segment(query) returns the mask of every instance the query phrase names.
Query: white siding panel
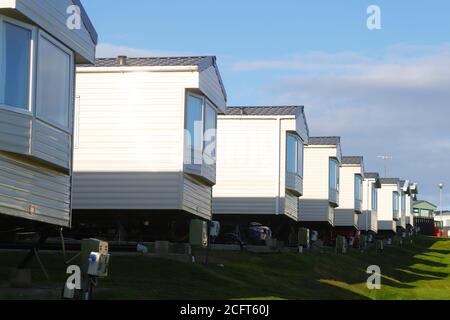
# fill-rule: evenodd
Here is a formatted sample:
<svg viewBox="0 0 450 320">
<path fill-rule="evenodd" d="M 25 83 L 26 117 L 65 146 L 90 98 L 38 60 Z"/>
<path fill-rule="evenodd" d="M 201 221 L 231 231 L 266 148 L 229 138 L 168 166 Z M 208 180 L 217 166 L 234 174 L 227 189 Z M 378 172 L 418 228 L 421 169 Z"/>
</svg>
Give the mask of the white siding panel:
<svg viewBox="0 0 450 320">
<path fill-rule="evenodd" d="M 0 211 L 4 214 L 20 217 L 67 227 L 70 226 L 70 176 L 62 174 L 52 170 L 47 169 L 35 163 L 31 163 L 29 159 L 25 159 L 0 152 Z"/>
<path fill-rule="evenodd" d="M 184 175 L 183 205 L 183 209 L 193 214 L 205 219 L 210 220 L 212 215 L 211 211 L 212 195 L 212 188 L 197 180 L 192 178 L 188 175 Z"/>
<path fill-rule="evenodd" d="M 312 222 L 329 222 L 332 226 L 334 223 L 334 208 L 331 207 L 328 200 L 320 199 L 306 199 L 300 198 L 299 203 L 299 221 Z"/>
<path fill-rule="evenodd" d="M 284 211 L 285 215 L 286 215 L 295 221 L 298 221 L 299 214 L 298 213 L 298 197 L 290 192 L 288 191 L 286 192 L 285 201 L 285 206 Z"/>
<path fill-rule="evenodd" d="M 220 109 L 220 113 L 224 113 L 226 106 L 226 101 L 216 71 L 215 67 L 212 66 L 205 70 L 200 73 L 199 83 L 199 87 L 202 92 Z"/>
<path fill-rule="evenodd" d="M 73 209 L 79 209 L 102 210 L 132 209 L 137 210 L 165 210 L 180 209 L 180 185 L 181 173 L 167 173 L 129 172 L 118 173 L 92 172 L 75 172 L 73 178 Z"/>
<path fill-rule="evenodd" d="M 334 220 L 334 225 L 337 227 L 341 226 L 342 227 L 357 227 L 357 219 L 358 217 L 353 209 L 343 209 L 337 208 L 339 209 L 335 209 Z"/>
<path fill-rule="evenodd" d="M 79 98 L 77 145 L 74 156 L 74 194 L 73 201 L 75 209 L 184 209 L 195 214 L 199 206 L 199 214 L 206 218 L 211 215 L 211 187 L 203 182 L 193 182 L 183 177 L 184 127 L 185 97 L 186 88 L 195 88 L 198 84 L 198 74 L 194 72 L 128 72 L 124 73 L 77 73 L 77 94 Z"/>
<path fill-rule="evenodd" d="M 30 154 L 31 121 L 31 115 L 24 115 L 17 113 L 6 111 L 0 109 L 0 150 L 2 150 L 26 155 Z"/>
<path fill-rule="evenodd" d="M 217 139 L 217 182 L 213 189 L 214 199 L 214 214 L 276 214 L 276 202 L 281 186 L 277 185 L 278 177 L 280 173 L 279 162 L 279 142 L 277 132 L 278 128 L 276 119 L 239 119 L 226 117 L 219 117 Z"/>
<path fill-rule="evenodd" d="M 53 127 L 49 126 L 42 122 L 36 119 L 33 129 L 32 151 L 32 155 L 67 169 L 71 169 L 71 162 L 72 148 L 71 135 L 64 132 Z"/>
</svg>

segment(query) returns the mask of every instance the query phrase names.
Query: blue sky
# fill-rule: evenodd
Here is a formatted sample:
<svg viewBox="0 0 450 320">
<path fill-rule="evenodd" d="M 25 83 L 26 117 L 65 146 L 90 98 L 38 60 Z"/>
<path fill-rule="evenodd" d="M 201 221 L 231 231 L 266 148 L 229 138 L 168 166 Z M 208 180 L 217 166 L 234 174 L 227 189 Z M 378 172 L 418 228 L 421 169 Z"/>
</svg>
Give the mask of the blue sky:
<svg viewBox="0 0 450 320">
<path fill-rule="evenodd" d="M 371 1 L 357 0 L 335 1 L 218 1 L 194 0 L 190 1 L 130 0 L 124 5 L 123 1 L 83 0 L 84 5 L 99 34 L 100 40 L 98 56 L 112 56 L 126 54 L 131 56 L 172 55 L 216 55 L 228 94 L 230 105 L 243 105 L 300 104 L 305 106 L 312 135 L 341 135 L 344 155 L 365 155 L 366 168 L 371 171 L 382 171 L 383 162 L 375 156 L 386 153 L 393 155 L 388 175 L 418 181 L 422 198 L 438 203 L 437 183 L 443 181 L 447 186 L 443 203 L 450 207 L 450 2 L 442 0 L 416 1 Z M 373 3 L 381 8 L 382 29 L 369 31 L 366 26 L 367 7 Z"/>
</svg>

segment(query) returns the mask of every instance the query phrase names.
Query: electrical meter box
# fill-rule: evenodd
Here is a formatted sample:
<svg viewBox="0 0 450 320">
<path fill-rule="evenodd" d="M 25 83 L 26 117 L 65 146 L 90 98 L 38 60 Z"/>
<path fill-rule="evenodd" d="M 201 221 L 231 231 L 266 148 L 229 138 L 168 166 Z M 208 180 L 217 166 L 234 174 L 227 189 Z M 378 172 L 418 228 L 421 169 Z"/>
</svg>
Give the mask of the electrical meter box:
<svg viewBox="0 0 450 320">
<path fill-rule="evenodd" d="M 310 230 L 306 228 L 299 228 L 298 235 L 298 242 L 299 246 L 306 247 L 307 249 L 310 245 Z"/>
<path fill-rule="evenodd" d="M 99 255 L 108 256 L 108 258 L 104 257 L 102 258 L 95 256 L 100 259 L 96 260 L 97 264 L 101 262 L 105 262 L 105 261 L 109 263 L 109 253 L 108 255 L 109 250 L 108 243 L 97 239 L 82 239 L 81 244 L 80 267 L 82 273 L 87 273 L 90 266 L 93 258 L 91 257 L 92 253 L 98 253 Z"/>
<path fill-rule="evenodd" d="M 91 252 L 89 259 L 89 264 L 87 273 L 91 276 L 96 277 L 102 278 L 107 277 L 108 273 L 108 268 L 110 255 L 108 254 L 96 252 Z"/>
<path fill-rule="evenodd" d="M 206 247 L 208 243 L 208 223 L 205 221 L 197 219 L 192 219 L 190 223 L 190 233 L 189 240 L 191 245 L 194 246 Z"/>
</svg>

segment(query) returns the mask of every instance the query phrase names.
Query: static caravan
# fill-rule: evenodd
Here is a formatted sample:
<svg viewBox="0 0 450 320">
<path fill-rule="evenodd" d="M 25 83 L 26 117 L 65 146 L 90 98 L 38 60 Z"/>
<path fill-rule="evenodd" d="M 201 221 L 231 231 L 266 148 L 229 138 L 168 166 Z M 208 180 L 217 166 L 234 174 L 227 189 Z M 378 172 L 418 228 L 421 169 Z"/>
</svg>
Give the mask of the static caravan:
<svg viewBox="0 0 450 320">
<path fill-rule="evenodd" d="M 358 226 L 358 218 L 361 214 L 363 210 L 363 190 L 364 168 L 363 156 L 343 156 L 341 160 L 340 175 L 339 207 L 335 209 L 334 220 L 334 233 L 348 238 L 358 236 L 359 231 Z"/>
<path fill-rule="evenodd" d="M 410 185 L 409 181 L 401 180 L 399 182 L 400 187 L 399 202 L 399 217 L 397 221 L 397 231 L 402 231 L 406 230 L 406 217 L 407 195 L 409 195 L 411 191 L 410 190 Z"/>
<path fill-rule="evenodd" d="M 310 228 L 319 232 L 319 237 L 327 241 L 331 236 L 332 227 L 334 226 L 334 220 L 335 210 L 339 205 L 340 169 L 342 154 L 341 150 L 340 137 L 310 137 L 309 142 L 304 151 L 304 175 L 303 184 L 304 190 L 302 199 L 299 200 L 300 225 Z"/>
<path fill-rule="evenodd" d="M 406 202 L 405 206 L 406 210 L 405 214 L 406 218 L 406 229 L 410 229 L 414 228 L 414 220 L 413 203 L 416 199 L 417 201 L 418 188 L 417 183 L 410 183 L 409 186 L 409 191 L 410 191 L 406 196 Z"/>
<path fill-rule="evenodd" d="M 358 227 L 362 234 L 369 234 L 376 235 L 378 231 L 378 217 L 377 213 L 378 209 L 378 191 L 381 186 L 379 175 L 378 173 L 368 173 L 364 173 L 363 188 L 363 193 L 362 214 L 358 216 Z"/>
<path fill-rule="evenodd" d="M 280 106 L 278 107 L 228 107 L 225 115 L 219 116 L 218 121 L 217 183 L 213 189 L 213 209 L 214 219 L 229 227 L 236 227 L 244 223 L 256 222 L 271 227 L 273 236 L 279 240 L 288 241 L 290 236 L 295 235 L 299 215 L 298 210 L 298 199 L 303 193 L 303 146 L 308 142 L 309 132 L 304 112 L 304 108 L 300 106 Z"/>
<path fill-rule="evenodd" d="M 190 219 L 211 220 L 212 187 L 216 182 L 216 136 L 217 114 L 224 113 L 226 106 L 226 94 L 214 56 L 129 58 L 120 55 L 118 58 L 96 58 L 95 65 L 77 67 L 77 112 L 75 138 L 73 195 L 74 223 L 86 230 L 95 229 L 98 233 L 100 227 L 109 230 L 107 236 L 114 236 L 123 239 L 133 237 L 177 241 L 187 237 Z"/>
<path fill-rule="evenodd" d="M 94 61 L 97 35 L 86 13 L 78 0 L 0 0 L 0 39 L 1 43 L 0 76 L 0 231 L 18 226 L 34 230 L 57 226 L 64 227 L 71 227 L 71 191 L 73 123 L 75 63 L 90 63 Z M 68 28 L 74 24 L 76 28 Z"/>
<path fill-rule="evenodd" d="M 381 187 L 378 193 L 378 233 L 382 236 L 390 236 L 396 233 L 397 226 L 396 222 L 400 217 L 400 213 L 399 208 L 400 202 L 399 198 L 400 192 L 400 180 L 397 178 L 380 178 Z"/>
</svg>

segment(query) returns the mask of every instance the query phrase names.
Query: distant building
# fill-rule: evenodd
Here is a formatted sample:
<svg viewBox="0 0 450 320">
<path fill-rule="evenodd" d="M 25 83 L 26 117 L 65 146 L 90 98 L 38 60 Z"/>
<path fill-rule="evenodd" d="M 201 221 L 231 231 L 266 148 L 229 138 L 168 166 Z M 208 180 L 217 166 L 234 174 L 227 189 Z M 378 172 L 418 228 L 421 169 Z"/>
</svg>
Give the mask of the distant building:
<svg viewBox="0 0 450 320">
<path fill-rule="evenodd" d="M 423 201 L 415 201 L 413 205 L 413 208 L 414 216 L 423 217 L 433 217 L 433 213 L 437 208 L 437 206 L 427 201 L 421 200 Z"/>
<path fill-rule="evenodd" d="M 450 211 L 446 210 L 448 211 L 444 211 L 443 210 L 442 215 L 440 211 L 435 211 L 435 215 L 434 218 L 435 222 L 438 222 L 441 228 L 450 229 Z"/>
</svg>

